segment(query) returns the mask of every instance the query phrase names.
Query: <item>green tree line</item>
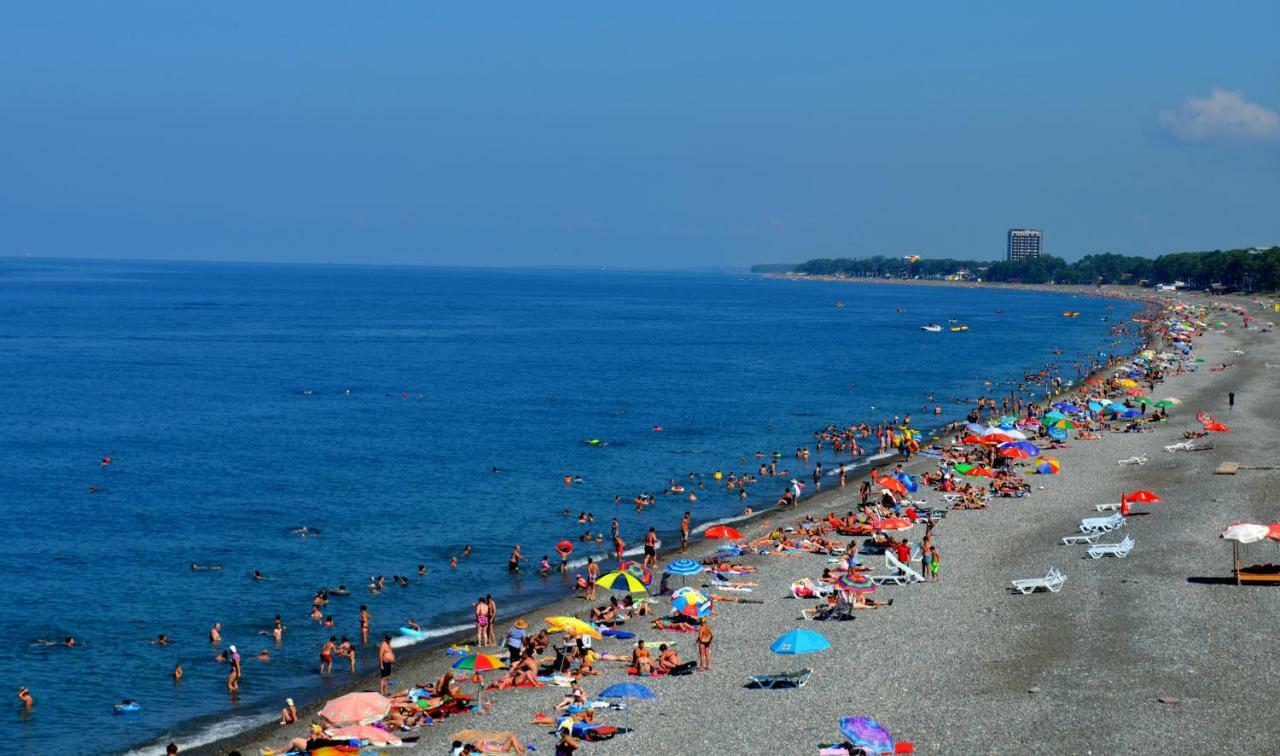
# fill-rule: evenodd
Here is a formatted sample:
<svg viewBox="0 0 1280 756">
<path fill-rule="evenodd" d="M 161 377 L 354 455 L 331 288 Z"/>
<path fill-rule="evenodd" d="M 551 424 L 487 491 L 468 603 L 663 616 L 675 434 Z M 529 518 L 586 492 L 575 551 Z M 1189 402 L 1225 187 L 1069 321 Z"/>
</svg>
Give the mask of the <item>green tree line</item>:
<svg viewBox="0 0 1280 756">
<path fill-rule="evenodd" d="M 1028 283 L 1093 284 L 1165 284 L 1181 281 L 1194 288 L 1208 288 L 1216 283 L 1230 290 L 1251 291 L 1280 291 L 1280 245 L 1263 250 L 1243 249 L 1174 253 L 1152 258 L 1107 253 L 1087 255 L 1074 263 L 1050 256 L 1016 262 L 923 258 L 910 263 L 902 257 L 824 258 L 810 260 L 795 267 L 794 272 L 811 275 L 839 275 L 863 277 L 905 277 L 940 278 L 964 270 L 987 281 Z"/>
</svg>

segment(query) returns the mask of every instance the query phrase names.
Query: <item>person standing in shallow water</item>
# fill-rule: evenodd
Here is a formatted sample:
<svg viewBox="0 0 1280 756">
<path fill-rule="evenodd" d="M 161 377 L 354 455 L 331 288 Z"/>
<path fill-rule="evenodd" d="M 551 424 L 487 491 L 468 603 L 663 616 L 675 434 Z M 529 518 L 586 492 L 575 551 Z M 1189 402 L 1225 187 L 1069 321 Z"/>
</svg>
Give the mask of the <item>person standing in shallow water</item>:
<svg viewBox="0 0 1280 756">
<path fill-rule="evenodd" d="M 600 574 L 598 565 L 589 556 L 586 569 L 588 585 L 586 595 L 587 601 L 594 601 L 596 598 L 596 582 Z"/>
<path fill-rule="evenodd" d="M 516 544 L 513 548 L 508 561 L 508 571 L 514 574 L 519 572 L 519 562 L 527 560 L 522 554 L 520 545 Z"/>
<path fill-rule="evenodd" d="M 680 525 L 681 546 L 680 553 L 687 553 L 690 533 L 691 519 L 690 512 L 686 511 L 683 516 Z"/>
</svg>

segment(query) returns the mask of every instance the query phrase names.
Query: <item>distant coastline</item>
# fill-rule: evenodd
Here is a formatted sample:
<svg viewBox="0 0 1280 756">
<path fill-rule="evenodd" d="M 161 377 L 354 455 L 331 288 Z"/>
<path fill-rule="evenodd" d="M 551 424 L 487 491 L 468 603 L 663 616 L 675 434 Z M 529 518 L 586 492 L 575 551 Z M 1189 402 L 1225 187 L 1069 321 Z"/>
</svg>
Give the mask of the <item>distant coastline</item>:
<svg viewBox="0 0 1280 756">
<path fill-rule="evenodd" d="M 769 279 L 798 282 L 819 282 L 873 285 L 915 286 L 1001 290 L 1008 291 L 1026 291 L 1136 300 L 1161 298 L 1153 289 L 1124 285 L 1035 284 L 927 279 L 912 279 L 773 273 L 757 274 Z"/>
</svg>

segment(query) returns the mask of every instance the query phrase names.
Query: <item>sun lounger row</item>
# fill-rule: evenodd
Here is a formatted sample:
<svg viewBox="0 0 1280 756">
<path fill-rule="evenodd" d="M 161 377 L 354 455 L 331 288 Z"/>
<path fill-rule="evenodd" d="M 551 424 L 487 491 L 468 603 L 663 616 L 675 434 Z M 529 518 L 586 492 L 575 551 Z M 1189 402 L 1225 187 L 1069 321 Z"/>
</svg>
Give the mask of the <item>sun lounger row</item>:
<svg viewBox="0 0 1280 756">
<path fill-rule="evenodd" d="M 1109 532 L 1125 525 L 1127 521 L 1125 517 L 1118 513 L 1105 517 L 1097 517 L 1085 518 L 1081 520 L 1079 527 L 1080 533 L 1090 533 Z"/>
</svg>

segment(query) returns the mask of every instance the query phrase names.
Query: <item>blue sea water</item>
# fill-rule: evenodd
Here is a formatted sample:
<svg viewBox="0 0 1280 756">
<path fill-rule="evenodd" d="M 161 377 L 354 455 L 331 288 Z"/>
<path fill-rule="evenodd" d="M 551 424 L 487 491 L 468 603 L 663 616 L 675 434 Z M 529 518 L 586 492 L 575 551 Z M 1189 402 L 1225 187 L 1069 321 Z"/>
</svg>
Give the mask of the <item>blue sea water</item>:
<svg viewBox="0 0 1280 756">
<path fill-rule="evenodd" d="M 1120 347 L 1107 330 L 1128 320 L 1133 305 L 1039 293 L 791 282 L 731 275 L 77 261 L 0 260 L 0 539 L 0 680 L 30 687 L 38 703 L 29 717 L 11 703 L 0 717 L 0 740 L 26 754 L 114 751 L 171 732 L 192 743 L 198 718 L 231 717 L 233 728 L 276 712 L 286 694 L 302 698 L 331 684 L 314 671 L 319 646 L 329 634 L 358 636 L 358 605 L 369 605 L 374 638 L 410 617 L 437 630 L 465 624 L 470 601 L 492 591 L 506 615 L 565 593 L 571 577 L 508 576 L 504 561 L 516 542 L 533 561 L 582 532 L 575 515 L 591 510 L 601 532 L 615 515 L 632 546 L 652 524 L 669 537 L 688 505 L 682 497 L 663 497 L 645 514 L 615 502 L 697 472 L 756 470 L 755 452 L 779 450 L 794 471 L 793 451 L 827 423 L 872 422 L 909 413 L 932 424 L 931 391 L 949 420 L 963 412 L 953 399 L 1000 391 L 1001 382 L 1055 361 L 1068 379 L 1082 360 Z M 231 701 L 206 633 L 216 620 L 246 659 L 241 694 Z M 710 485 L 691 508 L 699 521 L 737 514 L 744 507 L 737 497 Z M 332 602 L 333 631 L 307 620 L 314 591 L 342 583 L 354 594 Z M 411 583 L 371 597 L 363 587 L 376 575 L 413 575 Z M 970 326 L 966 333 L 924 333 L 918 326 L 952 317 Z M 754 487 L 749 504 L 771 504 L 784 487 L 780 479 Z M 278 612 L 288 629 L 279 649 L 261 635 Z M 127 697 L 142 702 L 141 713 L 113 716 L 111 705 Z M 81 648 L 42 648 L 36 639 L 80 638 Z M 466 543 L 475 550 L 455 571 L 447 563 Z M 305 540 L 289 531 L 303 523 L 322 532 Z M 191 562 L 223 565 L 220 572 L 190 570 Z M 248 659 L 265 647 L 273 652 L 269 664 Z M 575 558 L 604 551 L 577 543 Z M 174 639 L 166 648 L 150 643 L 161 632 Z M 178 662 L 187 674 L 178 685 L 170 677 Z"/>
</svg>

